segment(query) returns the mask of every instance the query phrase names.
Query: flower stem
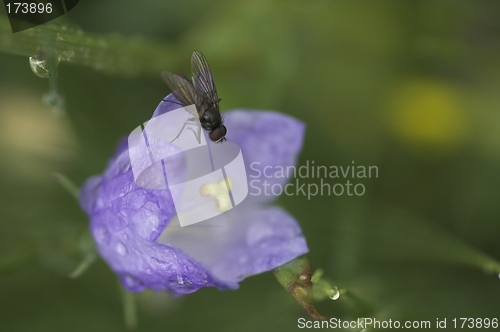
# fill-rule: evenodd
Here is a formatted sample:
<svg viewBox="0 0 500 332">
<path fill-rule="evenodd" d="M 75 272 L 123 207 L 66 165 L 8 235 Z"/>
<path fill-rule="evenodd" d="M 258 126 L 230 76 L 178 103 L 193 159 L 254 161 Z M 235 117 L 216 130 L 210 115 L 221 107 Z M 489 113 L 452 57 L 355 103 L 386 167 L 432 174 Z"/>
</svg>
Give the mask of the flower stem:
<svg viewBox="0 0 500 332">
<path fill-rule="evenodd" d="M 72 196 L 78 201 L 79 199 L 79 190 L 77 186 L 70 180 L 65 176 L 62 174 L 55 172 L 53 175 L 56 181 Z"/>
<path fill-rule="evenodd" d="M 312 275 L 308 260 L 305 256 L 301 256 L 296 258 L 290 262 L 280 266 L 274 270 L 274 274 L 279 282 L 301 305 L 308 314 L 312 317 L 319 320 L 325 320 L 326 318 L 320 315 L 315 308 L 313 302 L 311 277 Z"/>
<path fill-rule="evenodd" d="M 157 76 L 163 68 L 176 68 L 176 61 L 175 52 L 172 51 L 173 47 L 164 43 L 147 40 L 141 37 L 127 37 L 116 34 L 97 34 L 85 33 L 80 30 L 52 24 L 45 24 L 16 33 L 12 33 L 7 16 L 0 16 L 0 52 L 25 56 L 33 56 L 45 52 L 50 48 L 62 62 L 91 67 L 96 70 L 100 70 L 110 73 L 126 76 L 149 75 Z"/>
<path fill-rule="evenodd" d="M 136 329 L 137 325 L 138 325 L 137 314 L 135 299 L 135 295 L 127 291 L 120 283 L 119 286 L 121 290 L 122 296 L 125 325 L 128 330 L 132 330 Z"/>
<path fill-rule="evenodd" d="M 69 277 L 73 279 L 78 277 L 88 270 L 88 269 L 96 259 L 97 257 L 96 253 L 93 252 L 86 255 L 82 261 L 69 276 Z"/>
</svg>

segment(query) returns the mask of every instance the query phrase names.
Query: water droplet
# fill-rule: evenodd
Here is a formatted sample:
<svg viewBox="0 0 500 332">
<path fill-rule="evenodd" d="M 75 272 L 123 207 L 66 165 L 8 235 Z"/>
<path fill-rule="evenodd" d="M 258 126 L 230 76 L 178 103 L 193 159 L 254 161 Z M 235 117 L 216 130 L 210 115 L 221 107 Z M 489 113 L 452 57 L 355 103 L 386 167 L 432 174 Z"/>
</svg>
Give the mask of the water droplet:
<svg viewBox="0 0 500 332">
<path fill-rule="evenodd" d="M 153 231 L 157 230 L 160 224 L 160 220 L 158 216 L 152 215 L 151 215 L 143 221 L 144 223 L 144 224 L 148 225 L 149 229 L 152 231 Z"/>
<path fill-rule="evenodd" d="M 73 50 L 67 50 L 62 53 L 62 59 L 65 60 L 69 60 L 75 56 L 75 51 Z"/>
<path fill-rule="evenodd" d="M 184 282 L 184 287 L 186 288 L 190 288 L 190 289 L 194 288 L 194 287 L 191 281 L 187 279 L 184 279 L 183 284 Z"/>
<path fill-rule="evenodd" d="M 121 279 L 124 286 L 127 289 L 134 292 L 139 292 L 145 289 L 145 287 L 141 280 L 131 275 L 127 274 L 124 274 Z"/>
<path fill-rule="evenodd" d="M 118 243 L 116 247 L 117 252 L 121 255 L 126 255 L 128 251 L 127 250 L 126 246 L 123 243 L 119 242 Z"/>
<path fill-rule="evenodd" d="M 52 90 L 43 95 L 42 102 L 47 105 L 51 107 L 51 111 L 54 116 L 59 117 L 65 114 L 64 99 L 64 97 L 56 91 Z"/>
<path fill-rule="evenodd" d="M 167 268 L 171 266 L 171 264 L 165 261 L 159 259 L 155 257 L 152 257 L 152 260 L 157 263 L 160 268 Z"/>
<path fill-rule="evenodd" d="M 335 300 L 339 299 L 340 296 L 340 292 L 336 286 L 330 290 L 328 295 L 330 299 Z"/>
<path fill-rule="evenodd" d="M 49 76 L 49 71 L 47 68 L 47 61 L 40 56 L 29 57 L 29 61 L 31 69 L 36 76 L 43 78 L 48 78 Z"/>
<path fill-rule="evenodd" d="M 94 236 L 95 239 L 98 244 L 104 245 L 109 243 L 110 234 L 109 234 L 108 230 L 104 227 L 96 227 L 93 232 Z"/>
<path fill-rule="evenodd" d="M 182 287 L 185 283 L 184 278 L 183 280 L 182 275 L 178 274 L 177 274 L 175 279 L 171 279 L 168 281 L 170 286 L 179 288 L 177 287 L 181 286 Z M 189 284 L 192 286 L 192 285 L 190 282 Z"/>
</svg>

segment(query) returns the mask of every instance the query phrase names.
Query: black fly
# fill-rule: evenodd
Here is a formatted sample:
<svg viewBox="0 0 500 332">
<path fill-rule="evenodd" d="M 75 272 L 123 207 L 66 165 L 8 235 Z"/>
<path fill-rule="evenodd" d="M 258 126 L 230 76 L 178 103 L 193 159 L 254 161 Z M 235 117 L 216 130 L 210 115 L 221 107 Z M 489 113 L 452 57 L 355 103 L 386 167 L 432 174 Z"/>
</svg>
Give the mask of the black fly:
<svg viewBox="0 0 500 332">
<path fill-rule="evenodd" d="M 214 78 L 211 72 L 207 60 L 200 51 L 194 51 L 192 55 L 191 62 L 192 77 L 191 81 L 181 76 L 173 74 L 167 71 L 162 71 L 162 76 L 167 86 L 181 103 L 181 106 L 188 106 L 194 104 L 202 127 L 209 132 L 209 136 L 212 141 L 219 143 L 225 141 L 225 136 L 227 132 L 227 128 L 223 125 L 223 118 L 220 112 L 219 105 L 220 99 L 217 94 Z M 186 124 L 184 124 L 181 133 L 184 128 Z"/>
</svg>

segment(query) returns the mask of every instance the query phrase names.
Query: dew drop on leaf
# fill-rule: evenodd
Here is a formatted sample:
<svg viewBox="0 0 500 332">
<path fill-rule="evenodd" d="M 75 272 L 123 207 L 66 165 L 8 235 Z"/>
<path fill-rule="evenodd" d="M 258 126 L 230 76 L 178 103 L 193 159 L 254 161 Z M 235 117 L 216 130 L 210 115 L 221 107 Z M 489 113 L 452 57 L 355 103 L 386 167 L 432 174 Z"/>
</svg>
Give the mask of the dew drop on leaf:
<svg viewBox="0 0 500 332">
<path fill-rule="evenodd" d="M 338 300 L 340 296 L 340 292 L 336 286 L 330 290 L 328 295 L 331 300 Z"/>
<path fill-rule="evenodd" d="M 119 242 L 116 247 L 117 252 L 121 255 L 126 255 L 128 251 L 126 247 L 123 243 Z"/>
<path fill-rule="evenodd" d="M 34 74 L 42 78 L 48 78 L 49 76 L 49 71 L 47 68 L 47 61 L 39 56 L 33 56 L 29 58 L 30 67 Z"/>
</svg>

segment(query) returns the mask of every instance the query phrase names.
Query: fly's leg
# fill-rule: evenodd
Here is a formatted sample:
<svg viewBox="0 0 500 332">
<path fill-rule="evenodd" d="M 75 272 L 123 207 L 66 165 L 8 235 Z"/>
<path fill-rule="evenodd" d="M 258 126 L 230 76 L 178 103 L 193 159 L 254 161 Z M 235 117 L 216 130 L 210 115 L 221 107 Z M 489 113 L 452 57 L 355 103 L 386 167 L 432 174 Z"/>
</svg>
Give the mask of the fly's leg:
<svg viewBox="0 0 500 332">
<path fill-rule="evenodd" d="M 198 131 L 197 136 L 195 132 L 196 139 L 197 137 L 198 144 L 201 144 L 201 124 L 198 126 L 197 127 Z M 194 130 L 193 131 L 194 133 Z"/>
<path fill-rule="evenodd" d="M 180 103 L 175 101 L 164 99 L 161 100 L 164 102 L 168 102 L 172 103 L 182 106 L 184 106 Z"/>
<path fill-rule="evenodd" d="M 197 132 L 192 128 L 190 127 L 187 129 L 191 130 L 194 134 L 198 142 L 198 144 L 201 144 L 201 126 L 197 126 L 198 128 L 198 132 Z"/>
<path fill-rule="evenodd" d="M 186 126 L 190 123 L 196 122 L 194 118 L 189 118 L 191 119 L 186 120 L 183 125 L 179 132 L 176 136 L 170 143 L 171 143 L 180 137 L 181 134 Z"/>
<path fill-rule="evenodd" d="M 194 117 L 185 121 L 181 129 L 174 139 L 169 143 L 171 143 L 177 139 L 179 138 L 185 127 L 189 124 L 196 124 L 198 128 L 198 134 L 191 128 L 187 128 L 191 130 L 192 130 L 199 144 L 201 144 L 201 126 L 198 126 L 197 123 L 196 119 Z"/>
</svg>

